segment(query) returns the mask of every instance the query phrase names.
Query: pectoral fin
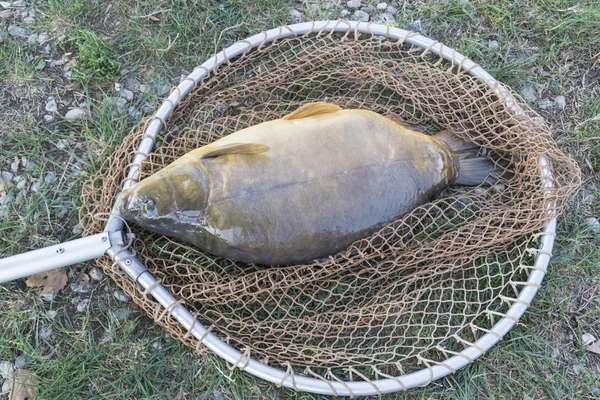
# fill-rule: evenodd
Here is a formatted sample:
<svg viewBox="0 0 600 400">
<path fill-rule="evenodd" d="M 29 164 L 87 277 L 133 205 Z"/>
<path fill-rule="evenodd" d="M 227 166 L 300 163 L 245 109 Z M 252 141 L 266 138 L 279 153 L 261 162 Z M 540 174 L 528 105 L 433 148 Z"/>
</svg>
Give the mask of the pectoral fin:
<svg viewBox="0 0 600 400">
<path fill-rule="evenodd" d="M 206 153 L 202 154 L 200 158 L 203 159 L 224 155 L 231 154 L 257 154 L 267 152 L 270 148 L 264 144 L 242 143 L 233 143 L 231 144 L 223 145 L 213 149 L 208 150 Z"/>
<path fill-rule="evenodd" d="M 317 115 L 337 112 L 342 109 L 338 106 L 334 104 L 319 102 L 314 102 L 316 103 L 307 104 L 300 107 L 290 114 L 282 118 L 284 120 L 293 120 L 305 118 L 310 117 Z"/>
</svg>

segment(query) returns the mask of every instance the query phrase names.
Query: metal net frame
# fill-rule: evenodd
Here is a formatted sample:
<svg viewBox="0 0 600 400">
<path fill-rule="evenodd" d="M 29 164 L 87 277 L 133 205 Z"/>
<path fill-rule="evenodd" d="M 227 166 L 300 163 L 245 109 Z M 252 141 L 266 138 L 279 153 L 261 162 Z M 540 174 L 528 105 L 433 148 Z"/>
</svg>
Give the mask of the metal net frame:
<svg viewBox="0 0 600 400">
<path fill-rule="evenodd" d="M 472 61 L 452 49 L 416 33 L 377 24 L 342 21 L 318 21 L 279 27 L 238 42 L 206 61 L 173 89 L 155 115 L 136 127 L 94 177 L 83 186 L 81 221 L 88 236 L 103 230 L 112 245 L 98 263 L 133 300 L 173 336 L 200 351 L 211 350 L 235 367 L 280 386 L 308 392 L 341 396 L 377 395 L 426 385 L 477 360 L 518 322 L 539 289 L 552 255 L 557 213 L 579 184 L 579 167 L 556 147 L 546 124 L 508 89 Z M 279 267 L 244 265 L 215 257 L 171 239 L 126 226 L 118 213 L 119 193 L 191 150 L 247 126 L 283 116 L 304 103 L 319 100 L 331 101 L 345 108 L 365 108 L 426 126 L 428 134 L 446 128 L 481 146 L 497 162 L 499 184 L 489 187 L 447 189 L 437 200 L 418 208 L 339 254 L 307 265 Z"/>
</svg>

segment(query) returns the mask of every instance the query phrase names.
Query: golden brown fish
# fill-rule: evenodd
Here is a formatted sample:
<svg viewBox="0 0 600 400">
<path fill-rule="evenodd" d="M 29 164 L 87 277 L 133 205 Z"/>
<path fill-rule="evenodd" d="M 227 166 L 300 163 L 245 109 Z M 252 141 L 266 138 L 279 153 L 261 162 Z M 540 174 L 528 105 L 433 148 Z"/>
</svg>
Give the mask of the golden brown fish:
<svg viewBox="0 0 600 400">
<path fill-rule="evenodd" d="M 494 167 L 488 158 L 477 157 L 477 148 L 444 131 L 432 136 L 413 131 L 378 114 L 367 110 L 342 110 L 334 104 L 313 103 L 301 107 L 288 116 L 244 129 L 188 153 L 163 169 L 134 186 L 123 194 L 120 209 L 123 217 L 149 230 L 181 239 L 213 254 L 237 261 L 275 265 L 301 263 L 336 253 L 427 201 L 449 185 L 456 184 L 474 185 L 484 181 Z"/>
</svg>

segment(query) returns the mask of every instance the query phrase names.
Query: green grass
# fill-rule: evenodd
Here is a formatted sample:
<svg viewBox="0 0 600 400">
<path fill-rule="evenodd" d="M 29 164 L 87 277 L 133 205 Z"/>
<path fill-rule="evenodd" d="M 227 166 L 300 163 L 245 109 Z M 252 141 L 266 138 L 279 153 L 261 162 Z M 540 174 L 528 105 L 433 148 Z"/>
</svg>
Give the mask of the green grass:
<svg viewBox="0 0 600 400">
<path fill-rule="evenodd" d="M 37 22 L 29 28 L 34 32 L 52 32 L 51 54 L 39 53 L 40 48 L 9 36 L 0 48 L 0 170 L 9 172 L 12 161 L 26 159 L 15 174 L 26 180 L 24 196 L 15 184 L 8 192 L 11 199 L 0 218 L 0 257 L 79 237 L 73 230 L 78 221 L 80 187 L 140 119 L 109 108 L 96 95 L 118 96 L 112 84 L 102 86 L 100 81 L 134 76 L 149 87 L 167 81 L 170 85 L 221 48 L 262 30 L 290 22 L 289 7 L 303 11 L 307 19 L 336 19 L 342 9 L 332 2 L 276 0 L 246 1 L 167 0 L 129 1 L 39 0 L 27 3 L 37 10 Z M 421 20 L 424 33 L 468 55 L 496 77 L 518 90 L 527 84 L 535 85 L 543 99 L 565 94 L 569 106 L 563 111 L 537 109 L 551 125 L 559 145 L 578 160 L 584 172 L 584 185 L 561 218 L 554 256 L 548 275 L 533 304 L 519 324 L 481 360 L 430 386 L 386 398 L 522 399 L 526 394 L 534 399 L 593 398 L 600 396 L 600 359 L 585 350 L 580 337 L 587 331 L 599 338 L 600 252 L 597 245 L 600 237 L 582 222 L 600 212 L 600 118 L 600 109 L 597 58 L 600 53 L 600 7 L 595 0 L 474 0 L 460 6 L 457 1 L 402 2 L 396 26 L 407 28 L 414 20 Z M 23 353 L 34 359 L 29 367 L 40 379 L 40 399 L 216 398 L 221 394 L 230 399 L 317 399 L 322 397 L 276 388 L 237 370 L 232 372 L 214 356 L 199 356 L 168 336 L 132 304 L 133 314 L 122 323 L 114 319 L 114 311 L 124 307 L 111 296 L 115 284 L 107 280 L 93 285 L 89 310 L 77 314 L 74 309 L 81 296 L 67 289 L 51 303 L 44 302 L 21 281 L 0 285 L 0 360 L 12 361 Z M 47 96 L 84 103 L 92 118 L 71 124 L 58 116 L 54 123 L 42 122 Z M 50 68 L 47 60 L 58 59 L 67 52 L 79 60 L 73 72 L 80 85 L 65 81 L 62 70 Z M 136 110 L 160 104 L 160 97 L 149 89 L 128 105 Z M 52 327 L 54 334 L 47 340 L 38 335 L 40 327 Z M 91 267 L 87 264 L 71 268 L 76 277 Z M 58 313 L 54 320 L 44 313 L 50 309 Z M 62 150 L 55 146 L 63 139 L 69 142 Z M 498 49 L 489 49 L 491 40 L 498 41 Z M 582 368 L 578 376 L 572 371 L 575 364 Z M 49 173 L 53 173 L 57 181 L 45 181 Z M 61 115 L 73 105 L 59 107 Z"/>
</svg>

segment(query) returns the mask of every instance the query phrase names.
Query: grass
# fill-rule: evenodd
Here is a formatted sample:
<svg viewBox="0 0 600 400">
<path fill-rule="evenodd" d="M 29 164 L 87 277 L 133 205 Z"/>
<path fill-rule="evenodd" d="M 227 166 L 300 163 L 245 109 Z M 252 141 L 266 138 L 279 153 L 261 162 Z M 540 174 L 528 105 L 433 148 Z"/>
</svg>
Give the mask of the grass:
<svg viewBox="0 0 600 400">
<path fill-rule="evenodd" d="M 0 257 L 78 237 L 77 218 L 81 186 L 143 115 L 144 106 L 156 109 L 162 95 L 151 89 L 162 83 L 172 84 L 219 49 L 259 31 L 290 22 L 289 8 L 303 12 L 306 19 L 337 19 L 342 9 L 336 2 L 276 0 L 246 1 L 167 0 L 129 1 L 36 0 L 26 2 L 26 9 L 36 9 L 36 22 L 27 28 L 36 33 L 49 32 L 53 38 L 49 53 L 42 53 L 43 47 L 9 36 L 0 46 L 0 170 L 9 172 L 17 157 L 17 173 L 26 183 L 21 189 L 15 183 L 8 192 L 9 201 L 0 208 Z M 584 172 L 584 185 L 560 220 L 557 242 L 551 268 L 533 304 L 519 324 L 481 360 L 430 386 L 386 398 L 520 399 L 525 398 L 596 398 L 600 396 L 600 357 L 585 351 L 580 338 L 586 331 L 600 338 L 600 252 L 597 247 L 600 236 L 583 223 L 600 212 L 600 164 L 599 37 L 600 6 L 593 0 L 567 0 L 471 1 L 461 6 L 457 1 L 407 1 L 399 5 L 396 26 L 406 28 L 419 19 L 425 34 L 451 46 L 475 60 L 496 77 L 518 90 L 533 84 L 540 98 L 531 104 L 549 122 L 562 149 L 576 158 Z M 91 294 L 78 294 L 67 289 L 48 304 L 21 281 L 0 285 L 0 360 L 13 361 L 24 353 L 33 359 L 29 366 L 40 379 L 40 398 L 145 398 L 317 399 L 322 397 L 281 390 L 237 370 L 229 371 L 224 363 L 211 356 L 199 356 L 167 336 L 132 304 L 123 305 L 113 298 L 114 284 L 106 280 L 94 284 Z M 109 109 L 102 98 L 119 96 L 113 85 L 101 81 L 133 76 L 148 87 L 121 111 Z M 66 79 L 62 68 L 51 67 L 49 62 L 70 53 L 78 59 L 73 71 L 78 83 Z M 92 117 L 72 124 L 60 118 L 68 109 L 82 105 Z M 562 94 L 567 98 L 566 110 L 540 109 L 538 102 Z M 54 96 L 60 106 L 55 122 L 42 121 L 48 96 Z M 13 23 L 22 26 L 21 15 L 0 21 L 0 31 Z M 89 263 L 69 268 L 75 278 L 90 270 Z M 90 298 L 90 305 L 84 313 L 74 311 L 81 298 Z M 114 313 L 130 307 L 130 317 L 117 321 Z M 52 327 L 52 336 L 44 340 L 39 333 L 41 327 Z M 57 311 L 56 318 L 47 317 L 47 310 Z M 376 0 L 366 3 L 375 9 Z"/>
</svg>

